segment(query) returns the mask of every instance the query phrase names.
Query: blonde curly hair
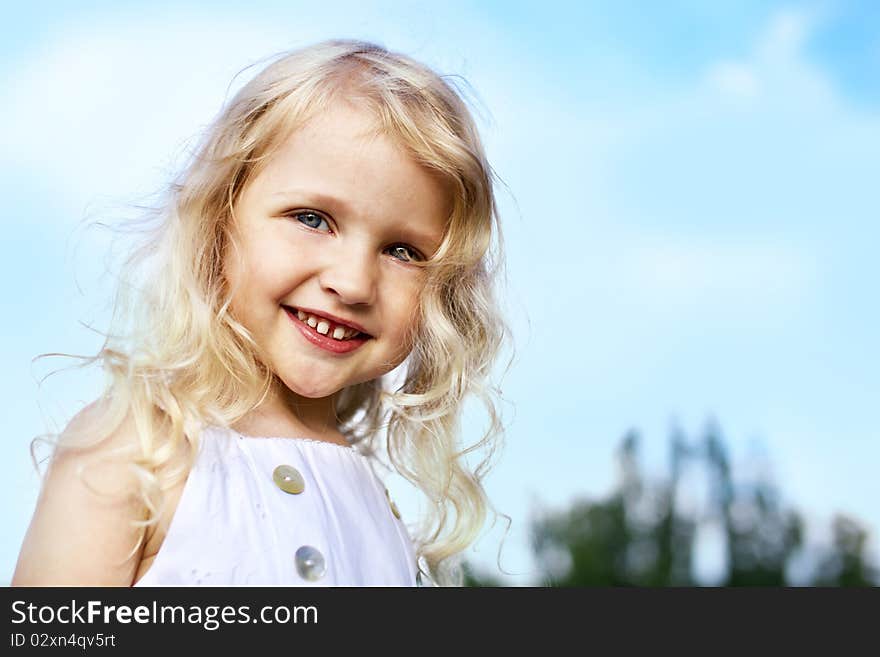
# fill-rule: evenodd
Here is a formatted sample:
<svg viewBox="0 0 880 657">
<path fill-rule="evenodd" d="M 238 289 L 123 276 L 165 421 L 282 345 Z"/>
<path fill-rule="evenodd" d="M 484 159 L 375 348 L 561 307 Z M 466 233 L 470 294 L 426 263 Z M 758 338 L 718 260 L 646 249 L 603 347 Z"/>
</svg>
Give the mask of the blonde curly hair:
<svg viewBox="0 0 880 657">
<path fill-rule="evenodd" d="M 146 516 L 132 521 L 145 528 L 157 523 L 163 508 L 163 491 L 185 479 L 194 461 L 200 432 L 207 425 L 231 426 L 258 406 L 271 391 L 274 375 L 250 333 L 231 313 L 232 291 L 221 267 L 226 253 L 238 251 L 232 224 L 236 202 L 246 184 L 258 174 L 283 140 L 340 93 L 372 110 L 378 130 L 396 138 L 417 162 L 440 175 L 454 199 L 442 245 L 431 259 L 413 264 L 428 269 L 410 354 L 401 367 L 406 376 L 396 390 L 387 389 L 388 376 L 344 388 L 335 400 L 340 430 L 366 454 L 376 457 L 383 451 L 392 467 L 425 495 L 430 509 L 414 536 L 420 574 L 441 585 L 462 584 L 460 553 L 478 537 L 491 507 L 481 483 L 501 442 L 500 390 L 489 382 L 491 370 L 509 334 L 493 288 L 503 264 L 502 243 L 491 170 L 474 122 L 458 88 L 421 63 L 372 43 L 337 39 L 281 54 L 246 84 L 221 111 L 186 166 L 166 190 L 161 206 L 142 218 L 142 240 L 124 261 L 109 332 L 97 356 L 76 358 L 102 363 L 107 378 L 100 403 L 92 406 L 99 419 L 88 427 L 88 435 L 68 426 L 58 445 L 80 447 L 107 439 L 130 416 L 141 446 L 134 463 Z M 465 446 L 460 441 L 462 408 L 469 394 L 484 402 L 489 426 L 476 443 Z M 474 468 L 465 459 L 473 451 L 483 457 Z"/>
</svg>

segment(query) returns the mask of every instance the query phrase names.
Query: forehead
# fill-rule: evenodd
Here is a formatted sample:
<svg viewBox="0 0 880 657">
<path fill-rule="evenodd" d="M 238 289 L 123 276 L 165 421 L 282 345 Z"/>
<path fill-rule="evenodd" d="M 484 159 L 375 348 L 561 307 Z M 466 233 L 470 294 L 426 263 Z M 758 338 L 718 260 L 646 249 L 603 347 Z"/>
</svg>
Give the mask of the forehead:
<svg viewBox="0 0 880 657">
<path fill-rule="evenodd" d="M 272 203 L 310 199 L 333 207 L 319 208 L 331 213 L 368 218 L 385 222 L 410 224 L 440 241 L 451 210 L 451 193 L 439 174 L 418 163 L 398 140 L 377 130 L 377 125 L 372 113 L 343 102 L 330 109 L 319 113 L 283 140 L 246 192 Z"/>
</svg>

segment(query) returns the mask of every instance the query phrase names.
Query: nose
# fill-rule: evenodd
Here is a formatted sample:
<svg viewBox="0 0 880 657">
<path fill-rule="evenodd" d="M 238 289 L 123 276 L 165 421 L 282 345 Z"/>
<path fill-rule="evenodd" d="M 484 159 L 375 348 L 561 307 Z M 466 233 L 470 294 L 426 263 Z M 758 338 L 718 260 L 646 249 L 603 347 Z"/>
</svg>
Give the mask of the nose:
<svg viewBox="0 0 880 657">
<path fill-rule="evenodd" d="M 378 271 L 375 255 L 371 255 L 366 248 L 342 248 L 335 250 L 332 257 L 324 266 L 319 277 L 322 289 L 338 296 L 341 302 L 347 305 L 370 305 L 375 302 Z"/>
</svg>

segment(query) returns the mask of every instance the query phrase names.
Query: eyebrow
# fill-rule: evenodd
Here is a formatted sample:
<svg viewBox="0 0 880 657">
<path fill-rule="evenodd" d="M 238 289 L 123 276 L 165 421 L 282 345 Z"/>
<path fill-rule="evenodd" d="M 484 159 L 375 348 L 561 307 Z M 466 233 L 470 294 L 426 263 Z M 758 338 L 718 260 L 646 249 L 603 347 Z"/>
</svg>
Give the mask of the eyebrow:
<svg viewBox="0 0 880 657">
<path fill-rule="evenodd" d="M 298 189 L 290 189 L 276 192 L 271 194 L 271 198 L 295 198 L 309 204 L 314 203 L 331 209 L 333 214 L 343 213 L 348 214 L 354 214 L 353 206 L 345 200 L 329 194 Z M 406 240 L 412 242 L 419 242 L 434 249 L 438 248 L 442 240 L 443 235 L 436 236 L 416 230 L 404 224 L 398 227 L 404 235 Z"/>
<path fill-rule="evenodd" d="M 270 196 L 274 198 L 281 197 L 294 197 L 303 199 L 321 205 L 345 212 L 350 214 L 353 210 L 352 206 L 346 201 L 328 194 L 297 189 L 289 189 L 276 192 Z"/>
</svg>

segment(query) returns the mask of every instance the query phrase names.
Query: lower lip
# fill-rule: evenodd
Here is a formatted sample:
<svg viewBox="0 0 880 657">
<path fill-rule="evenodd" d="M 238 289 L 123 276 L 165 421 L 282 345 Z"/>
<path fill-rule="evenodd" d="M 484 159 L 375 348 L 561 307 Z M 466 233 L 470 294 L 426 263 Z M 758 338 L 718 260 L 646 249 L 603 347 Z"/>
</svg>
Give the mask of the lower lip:
<svg viewBox="0 0 880 657">
<path fill-rule="evenodd" d="M 364 344 L 370 338 L 363 338 L 357 337 L 346 340 L 340 341 L 324 335 L 320 334 L 306 323 L 298 319 L 295 313 L 285 308 L 285 311 L 302 335 L 314 345 L 332 353 L 340 354 L 352 352 Z"/>
</svg>

